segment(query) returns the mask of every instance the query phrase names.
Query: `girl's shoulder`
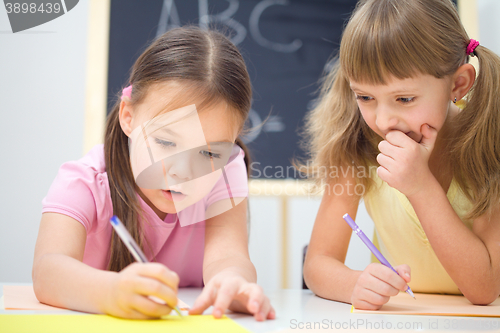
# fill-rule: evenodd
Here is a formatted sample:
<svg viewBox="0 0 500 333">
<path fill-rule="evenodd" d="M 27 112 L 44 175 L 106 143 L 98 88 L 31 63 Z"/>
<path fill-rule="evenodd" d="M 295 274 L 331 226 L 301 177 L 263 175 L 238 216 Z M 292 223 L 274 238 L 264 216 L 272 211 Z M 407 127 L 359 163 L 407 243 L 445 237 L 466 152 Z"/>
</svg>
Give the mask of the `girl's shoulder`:
<svg viewBox="0 0 500 333">
<path fill-rule="evenodd" d="M 106 171 L 105 161 L 104 154 L 104 144 L 98 144 L 91 149 L 88 153 L 81 158 L 75 161 L 70 161 L 63 164 L 60 170 L 64 168 L 78 172 L 90 171 L 91 170 L 96 173 L 105 173 Z"/>
<path fill-rule="evenodd" d="M 104 156 L 104 146 L 101 144 L 92 148 L 88 153 L 78 160 L 73 161 L 69 161 L 61 165 L 55 180 L 54 183 L 62 183 L 74 190 L 72 195 L 77 195 L 79 190 L 81 191 L 83 187 L 91 189 L 100 189 L 105 190 L 107 186 L 109 193 L 109 188 Z"/>
</svg>

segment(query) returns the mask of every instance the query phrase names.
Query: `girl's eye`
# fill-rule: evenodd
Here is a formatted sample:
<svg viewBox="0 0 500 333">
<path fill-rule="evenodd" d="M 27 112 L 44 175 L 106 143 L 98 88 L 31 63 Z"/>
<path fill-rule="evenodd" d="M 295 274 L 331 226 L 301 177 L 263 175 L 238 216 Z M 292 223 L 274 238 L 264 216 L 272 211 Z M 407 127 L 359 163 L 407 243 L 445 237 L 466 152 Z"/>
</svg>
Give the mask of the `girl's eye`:
<svg viewBox="0 0 500 333">
<path fill-rule="evenodd" d="M 200 151 L 200 155 L 201 154 L 205 157 L 210 159 L 211 158 L 220 158 L 221 156 L 221 154 L 214 153 L 209 151 L 203 150 L 204 151 Z"/>
<path fill-rule="evenodd" d="M 404 104 L 410 103 L 414 101 L 415 99 L 415 97 L 401 97 L 397 99 Z"/>
<path fill-rule="evenodd" d="M 168 148 L 174 147 L 177 145 L 173 142 L 172 142 L 156 138 L 154 139 L 157 144 L 163 147 Z"/>
<path fill-rule="evenodd" d="M 373 99 L 372 97 L 366 96 L 356 95 L 356 99 L 361 101 L 363 102 L 367 102 Z"/>
</svg>

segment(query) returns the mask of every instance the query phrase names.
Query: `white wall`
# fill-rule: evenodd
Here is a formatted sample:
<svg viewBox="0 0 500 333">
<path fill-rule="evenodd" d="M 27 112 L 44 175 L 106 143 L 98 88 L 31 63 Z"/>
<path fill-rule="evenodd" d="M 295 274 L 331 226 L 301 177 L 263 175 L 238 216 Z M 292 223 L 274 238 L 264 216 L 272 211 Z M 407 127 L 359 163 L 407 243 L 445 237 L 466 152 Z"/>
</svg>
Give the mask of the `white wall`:
<svg viewBox="0 0 500 333">
<path fill-rule="evenodd" d="M 1 211 L 0 226 L 0 282 L 30 282 L 34 249 L 41 213 L 41 203 L 60 165 L 67 160 L 80 158 L 83 150 L 83 128 L 84 112 L 86 47 L 88 8 L 88 0 L 82 0 L 71 11 L 50 22 L 23 32 L 12 33 L 5 7 L 0 4 L 0 110 L 2 126 L 0 132 L 0 207 Z"/>
<path fill-rule="evenodd" d="M 289 198 L 287 206 L 287 232 L 283 235 L 282 221 L 283 207 L 282 197 L 256 197 L 250 196 L 251 225 L 250 242 L 249 246 L 251 259 L 256 267 L 258 276 L 258 282 L 265 290 L 273 290 L 283 287 L 283 274 L 286 274 L 287 288 L 302 289 L 302 271 L 303 249 L 309 242 L 314 222 L 321 198 L 300 196 Z M 363 270 L 370 262 L 370 251 L 353 232 L 345 264 L 352 269 Z M 362 201 L 357 212 L 356 222 L 369 238 L 373 235 L 374 226 L 367 213 Z M 283 242 L 283 237 L 286 237 L 286 256 L 284 255 Z"/>
<path fill-rule="evenodd" d="M 496 0 L 477 0 L 477 5 L 479 21 L 479 36 L 468 36 L 471 38 L 480 40 L 481 45 L 485 46 L 500 55 L 500 41 L 498 37 L 500 30 L 500 22 L 499 18 L 500 10 L 500 1 Z"/>
</svg>

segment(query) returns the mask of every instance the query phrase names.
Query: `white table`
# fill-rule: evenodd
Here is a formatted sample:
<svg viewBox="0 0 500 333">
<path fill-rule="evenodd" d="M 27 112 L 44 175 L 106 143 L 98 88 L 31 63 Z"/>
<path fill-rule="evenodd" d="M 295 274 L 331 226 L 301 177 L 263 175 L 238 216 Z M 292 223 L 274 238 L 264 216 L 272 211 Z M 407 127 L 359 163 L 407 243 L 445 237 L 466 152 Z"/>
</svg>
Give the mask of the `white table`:
<svg viewBox="0 0 500 333">
<path fill-rule="evenodd" d="M 276 320 L 268 320 L 264 322 L 257 322 L 249 315 L 226 313 L 226 315 L 251 332 L 271 332 L 283 330 L 315 332 L 306 325 L 316 325 L 317 332 L 338 332 L 347 329 L 360 332 L 364 329 L 371 329 L 375 332 L 398 331 L 397 327 L 406 332 L 451 332 L 459 330 L 461 332 L 500 332 L 500 318 L 451 317 L 441 316 L 417 316 L 370 314 L 356 314 L 350 313 L 351 305 L 327 300 L 317 297 L 310 290 L 285 289 L 266 293 L 276 311 L 277 316 Z M 201 289 L 181 288 L 178 297 L 189 305 L 192 306 Z M 51 313 L 47 311 L 11 310 L 0 309 L 0 314 L 11 313 L 20 314 Z M 24 285 L 20 283 L 0 283 L 0 298 L 3 294 L 3 285 Z M 210 307 L 204 314 L 212 313 Z M 77 312 L 67 312 L 72 314 Z M 392 330 L 387 330 L 390 326 Z"/>
</svg>

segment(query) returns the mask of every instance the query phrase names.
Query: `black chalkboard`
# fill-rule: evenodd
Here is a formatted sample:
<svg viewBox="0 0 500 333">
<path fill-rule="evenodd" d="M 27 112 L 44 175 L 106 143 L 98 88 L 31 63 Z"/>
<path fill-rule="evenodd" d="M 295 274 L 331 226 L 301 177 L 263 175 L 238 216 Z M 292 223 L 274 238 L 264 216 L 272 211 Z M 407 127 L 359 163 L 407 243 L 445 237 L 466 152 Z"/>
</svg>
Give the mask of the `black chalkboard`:
<svg viewBox="0 0 500 333">
<path fill-rule="evenodd" d="M 302 126 L 305 112 L 310 108 L 318 87 L 318 82 L 329 59 L 338 49 L 342 29 L 357 1 L 353 0 L 144 0 L 111 0 L 109 49 L 108 106 L 109 110 L 119 89 L 126 84 L 130 68 L 135 60 L 156 36 L 174 27 L 187 24 L 216 27 L 229 32 L 233 41 L 241 51 L 247 64 L 254 90 L 254 97 L 250 119 L 252 125 L 259 125 L 263 119 L 268 118 L 267 122 L 257 130 L 247 135 L 246 140 L 251 151 L 254 162 L 252 166 L 252 176 L 258 178 L 298 178 L 291 165 L 291 159 L 302 155 L 298 145 L 299 140 L 298 131 Z"/>
</svg>

